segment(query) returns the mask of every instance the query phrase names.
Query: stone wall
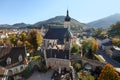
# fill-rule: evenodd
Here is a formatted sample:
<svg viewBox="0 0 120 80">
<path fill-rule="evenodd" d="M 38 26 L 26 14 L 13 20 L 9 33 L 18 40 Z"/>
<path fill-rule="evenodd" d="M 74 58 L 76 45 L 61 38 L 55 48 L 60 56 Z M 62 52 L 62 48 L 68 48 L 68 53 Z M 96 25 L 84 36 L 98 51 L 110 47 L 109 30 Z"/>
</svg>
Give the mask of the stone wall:
<svg viewBox="0 0 120 80">
<path fill-rule="evenodd" d="M 71 64 L 70 60 L 59 59 L 49 58 L 51 59 L 47 59 L 47 63 L 46 63 L 48 68 L 51 67 L 53 69 L 57 69 L 66 67 L 68 70 L 69 68 L 71 65 Z"/>
</svg>

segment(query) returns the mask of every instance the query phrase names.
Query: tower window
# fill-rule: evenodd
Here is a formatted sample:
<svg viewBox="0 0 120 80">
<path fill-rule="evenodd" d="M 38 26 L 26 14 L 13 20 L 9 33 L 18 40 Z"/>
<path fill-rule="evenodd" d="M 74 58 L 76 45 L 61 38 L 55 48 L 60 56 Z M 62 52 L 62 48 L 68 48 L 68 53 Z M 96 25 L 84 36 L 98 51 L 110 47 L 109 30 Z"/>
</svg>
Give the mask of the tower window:
<svg viewBox="0 0 120 80">
<path fill-rule="evenodd" d="M 23 59 L 22 58 L 22 55 L 19 55 L 18 59 L 20 63 Z"/>
<path fill-rule="evenodd" d="M 66 41 L 69 41 L 69 38 L 66 38 Z"/>
<path fill-rule="evenodd" d="M 20 69 L 23 70 L 23 66 L 21 66 Z"/>
<path fill-rule="evenodd" d="M 6 61 L 8 66 L 10 63 L 11 65 L 11 58 L 9 56 Z"/>
</svg>

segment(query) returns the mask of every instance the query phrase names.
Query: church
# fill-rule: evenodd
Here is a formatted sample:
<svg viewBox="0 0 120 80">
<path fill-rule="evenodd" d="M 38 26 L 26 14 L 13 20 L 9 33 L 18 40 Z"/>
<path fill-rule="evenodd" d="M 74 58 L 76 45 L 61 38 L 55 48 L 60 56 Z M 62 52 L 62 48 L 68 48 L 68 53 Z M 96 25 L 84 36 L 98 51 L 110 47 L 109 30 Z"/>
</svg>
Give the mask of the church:
<svg viewBox="0 0 120 80">
<path fill-rule="evenodd" d="M 67 14 L 64 20 L 64 26 L 62 26 L 59 28 L 49 28 L 47 32 L 44 37 L 44 55 L 46 63 L 46 66 L 49 68 L 55 69 L 53 70 L 59 69 L 59 71 L 62 69 L 67 68 L 65 69 L 70 69 L 71 64 L 70 60 L 70 56 L 72 44 L 72 38 L 73 36 L 71 32 L 70 31 L 71 27 L 70 23 L 71 19 L 69 15 L 69 11 L 67 9 Z"/>
</svg>

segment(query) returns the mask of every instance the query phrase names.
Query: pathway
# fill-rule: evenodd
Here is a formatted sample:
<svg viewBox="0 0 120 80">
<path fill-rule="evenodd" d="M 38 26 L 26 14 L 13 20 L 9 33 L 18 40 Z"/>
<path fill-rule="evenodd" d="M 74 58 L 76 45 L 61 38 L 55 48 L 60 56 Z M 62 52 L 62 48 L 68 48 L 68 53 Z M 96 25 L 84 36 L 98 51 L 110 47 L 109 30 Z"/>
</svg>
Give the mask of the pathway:
<svg viewBox="0 0 120 80">
<path fill-rule="evenodd" d="M 45 73 L 41 73 L 37 71 L 35 71 L 29 79 L 26 80 L 51 80 L 51 77 L 53 73 L 53 70 L 50 70 Z"/>
</svg>

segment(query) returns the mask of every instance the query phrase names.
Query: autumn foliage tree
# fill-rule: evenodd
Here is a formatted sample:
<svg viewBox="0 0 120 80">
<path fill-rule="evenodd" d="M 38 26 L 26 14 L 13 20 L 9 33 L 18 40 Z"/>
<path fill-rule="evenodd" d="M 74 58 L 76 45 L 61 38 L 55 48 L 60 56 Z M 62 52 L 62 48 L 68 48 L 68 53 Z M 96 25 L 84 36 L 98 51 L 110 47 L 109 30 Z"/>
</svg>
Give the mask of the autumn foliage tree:
<svg viewBox="0 0 120 80">
<path fill-rule="evenodd" d="M 11 34 L 10 36 L 10 40 L 13 45 L 16 46 L 17 46 L 18 37 L 17 39 L 16 34 Z"/>
<path fill-rule="evenodd" d="M 96 52 L 99 48 L 98 47 L 98 43 L 96 39 L 92 38 L 89 38 L 87 39 L 82 42 L 83 54 L 91 54 L 91 55 Z"/>
<path fill-rule="evenodd" d="M 31 45 L 32 46 L 33 46 L 34 51 L 37 51 L 38 47 L 42 44 L 42 34 L 36 30 L 31 30 L 28 34 L 28 41 Z"/>
<path fill-rule="evenodd" d="M 98 43 L 96 39 L 93 39 L 91 47 L 92 51 L 92 52 L 96 52 L 99 48 L 98 47 Z"/>
<path fill-rule="evenodd" d="M 39 47 L 39 50 L 43 40 L 42 33 L 41 31 L 33 29 L 34 30 L 26 31 L 28 32 L 23 31 L 19 33 L 15 33 L 9 34 L 9 37 L 4 38 L 0 38 L 0 46 L 13 46 L 11 47 L 16 46 L 26 46 L 26 49 L 27 53 L 33 53 L 38 50 Z"/>
<path fill-rule="evenodd" d="M 20 41 L 25 42 L 27 38 L 27 33 L 26 32 L 22 32 L 19 36 Z"/>
<path fill-rule="evenodd" d="M 116 46 L 120 46 L 120 38 L 116 37 L 114 38 L 112 38 L 112 43 Z"/>
<path fill-rule="evenodd" d="M 112 65 L 108 64 L 106 64 L 104 68 L 102 70 L 98 78 L 98 80 L 120 80 L 120 77 Z"/>
<path fill-rule="evenodd" d="M 3 39 L 4 43 L 4 46 L 11 46 L 12 44 L 10 40 L 10 38 L 5 38 Z"/>
<path fill-rule="evenodd" d="M 89 38 L 85 40 L 82 42 L 82 47 L 86 49 L 91 49 L 93 51 L 97 51 L 98 49 L 98 43 L 96 39 L 92 38 Z"/>
</svg>

